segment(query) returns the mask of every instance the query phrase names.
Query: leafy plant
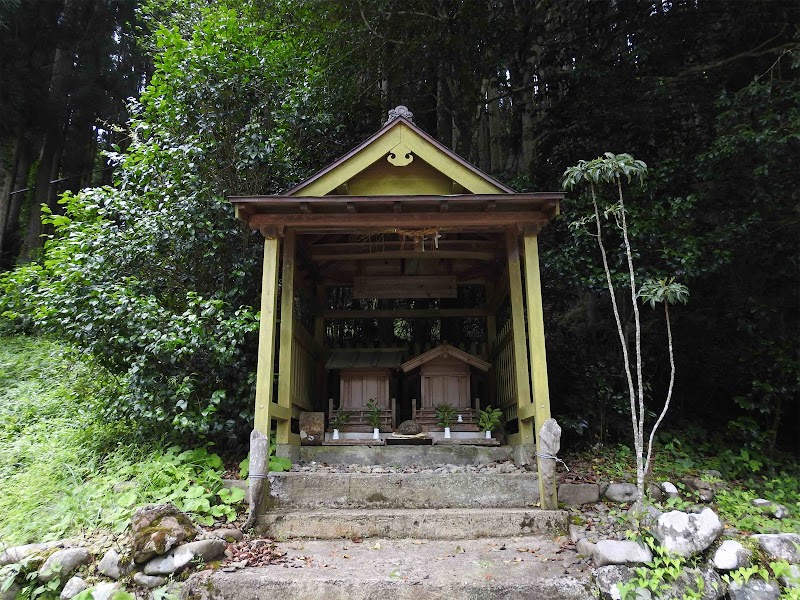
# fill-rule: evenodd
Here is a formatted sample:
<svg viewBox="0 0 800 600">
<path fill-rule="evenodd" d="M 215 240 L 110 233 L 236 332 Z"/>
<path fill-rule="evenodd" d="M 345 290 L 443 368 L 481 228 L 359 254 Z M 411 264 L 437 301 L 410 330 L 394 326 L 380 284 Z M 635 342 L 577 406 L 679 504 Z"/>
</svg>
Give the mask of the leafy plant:
<svg viewBox="0 0 800 600">
<path fill-rule="evenodd" d="M 500 425 L 503 414 L 503 411 L 498 408 L 493 408 L 490 404 L 485 409 L 479 411 L 479 420 L 478 424 L 481 431 L 493 431 Z"/>
<path fill-rule="evenodd" d="M 276 440 L 275 431 L 270 434 L 270 449 L 268 461 L 268 466 L 269 472 L 283 472 L 291 469 L 291 460 L 285 457 L 280 457 L 276 456 Z M 239 463 L 239 475 L 240 479 L 247 479 L 249 474 L 249 466 L 250 460 L 249 455 Z"/>
<path fill-rule="evenodd" d="M 381 420 L 383 414 L 383 410 L 377 403 L 376 399 L 372 398 L 374 399 L 370 399 L 366 406 L 366 415 L 373 429 L 380 428 Z"/>
<path fill-rule="evenodd" d="M 455 409 L 452 404 L 446 403 L 441 403 L 436 408 L 436 412 L 437 424 L 442 427 L 448 427 L 452 424 L 455 413 Z"/>
<path fill-rule="evenodd" d="M 339 429 L 349 421 L 351 414 L 340 409 L 335 413 L 334 417 L 330 419 L 330 427 L 335 429 Z"/>
<path fill-rule="evenodd" d="M 647 537 L 645 541 L 653 552 L 653 560 L 644 567 L 639 567 L 635 569 L 636 576 L 626 583 L 617 584 L 622 600 L 634 600 L 639 597 L 638 590 L 648 590 L 656 597 L 661 597 L 662 593 L 669 588 L 671 583 L 678 579 L 683 572 L 687 560 L 679 555 L 670 552 L 658 543 L 651 537 Z M 703 597 L 697 594 L 698 590 L 686 590 L 687 597 Z M 704 583 L 701 579 L 699 583 L 701 592 Z"/>
<path fill-rule="evenodd" d="M 654 436 L 668 410 L 672 394 L 675 375 L 671 322 L 668 307 L 670 303 L 687 302 L 689 293 L 687 288 L 670 278 L 646 281 L 644 285 L 637 289 L 627 212 L 624 201 L 623 179 L 630 183 L 634 178 L 643 183 L 647 170 L 647 165 L 627 154 L 607 153 L 591 161 L 582 160 L 565 171 L 563 185 L 565 189 L 572 189 L 580 185 L 588 185 L 594 210 L 593 215 L 584 217 L 572 224 L 576 228 L 581 228 L 594 221 L 595 235 L 599 247 L 616 324 L 627 383 L 636 458 L 637 482 L 637 503 L 642 504 L 645 494 L 645 475 L 648 471 L 652 456 Z M 646 412 L 641 340 L 641 322 L 638 303 L 638 297 L 654 307 L 657 302 L 664 305 L 670 364 L 670 378 L 664 406 L 651 430 L 646 457 L 644 439 Z M 626 329 L 622 322 L 612 275 L 604 242 L 598 199 L 601 184 L 612 184 L 617 190 L 617 199 L 603 210 L 605 219 L 612 218 L 622 235 L 624 251 L 628 270 L 628 280 L 635 333 L 634 338 L 634 373 L 631 366 Z"/>
<path fill-rule="evenodd" d="M 57 600 L 62 583 L 60 577 L 55 577 L 46 582 L 40 582 L 37 568 L 42 563 L 41 559 L 35 558 L 33 559 L 25 559 L 19 562 L 6 565 L 0 568 L 0 594 L 3 598 L 15 583 L 19 586 L 14 600 Z M 52 571 L 60 571 L 60 565 L 53 565 Z"/>
</svg>

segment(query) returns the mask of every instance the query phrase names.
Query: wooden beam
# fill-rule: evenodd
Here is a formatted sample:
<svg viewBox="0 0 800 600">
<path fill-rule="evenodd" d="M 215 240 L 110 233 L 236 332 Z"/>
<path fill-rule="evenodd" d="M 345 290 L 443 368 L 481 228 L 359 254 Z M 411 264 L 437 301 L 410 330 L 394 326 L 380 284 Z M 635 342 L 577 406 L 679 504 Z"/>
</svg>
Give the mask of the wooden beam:
<svg viewBox="0 0 800 600">
<path fill-rule="evenodd" d="M 437 260 L 446 259 L 461 259 L 466 260 L 489 261 L 495 259 L 497 255 L 493 252 L 457 250 L 426 249 L 424 252 L 416 250 L 401 250 L 379 251 L 364 253 L 334 253 L 330 254 L 312 250 L 310 259 L 315 262 L 357 260 L 355 261 L 376 260 L 415 259 Z"/>
<path fill-rule="evenodd" d="M 378 251 L 405 250 L 413 248 L 413 242 L 408 239 L 404 240 L 384 240 L 368 242 L 347 242 L 314 244 L 309 246 L 312 257 L 315 253 L 334 254 L 338 256 L 354 254 L 363 254 Z M 502 245 L 494 241 L 476 240 L 439 240 L 438 248 L 430 251 L 457 250 L 491 252 L 498 253 Z M 426 248 L 430 247 L 426 243 Z"/>
<path fill-rule="evenodd" d="M 256 214 L 249 217 L 248 222 L 251 228 L 273 225 L 282 225 L 299 229 L 316 229 L 325 228 L 351 230 L 359 228 L 368 228 L 388 230 L 395 228 L 425 228 L 478 227 L 484 230 L 519 225 L 545 223 L 549 220 L 546 214 L 538 211 L 528 212 L 493 212 L 489 213 L 477 212 L 421 213 L 368 213 L 346 214 L 322 214 L 318 213 L 306 214 Z"/>
<path fill-rule="evenodd" d="M 536 406 L 536 422 L 537 430 L 550 416 L 549 392 L 544 329 L 538 246 L 538 239 L 536 235 L 524 235 L 524 257 L 527 303 L 527 316 L 531 374 L 533 395 L 533 400 Z"/>
<path fill-rule="evenodd" d="M 539 210 L 546 209 L 550 211 L 556 208 L 565 194 L 561 192 L 537 192 L 533 193 L 522 193 L 434 195 L 390 195 L 333 195 L 311 196 L 302 195 L 294 196 L 277 195 L 269 196 L 232 196 L 228 199 L 236 206 L 245 207 L 250 210 L 273 207 L 295 207 L 304 202 L 310 206 L 321 205 L 328 207 L 345 207 L 347 203 L 358 204 L 364 203 L 373 206 L 379 205 L 391 207 L 395 202 L 400 202 L 404 208 L 413 208 L 419 206 L 434 206 L 443 201 L 462 207 L 470 206 L 481 211 L 498 209 L 521 210 L 519 206 L 532 206 Z"/>
<path fill-rule="evenodd" d="M 338 319 L 359 319 L 364 318 L 368 319 L 385 318 L 446 318 L 451 317 L 474 318 L 482 318 L 487 316 L 487 311 L 481 307 L 474 309 L 397 309 L 393 310 L 389 309 L 381 310 L 333 310 L 323 311 L 322 316 L 325 320 Z"/>
<path fill-rule="evenodd" d="M 509 290 L 511 302 L 511 311 L 514 358 L 514 373 L 516 394 L 518 405 L 518 416 L 531 401 L 530 380 L 524 316 L 524 301 L 521 274 L 520 259 L 516 226 L 506 229 L 506 241 L 509 279 Z M 520 418 L 519 423 L 520 442 L 524 445 L 534 445 L 533 425 L 530 420 L 524 420 Z"/>
<path fill-rule="evenodd" d="M 296 251 L 296 234 L 294 230 L 287 229 L 284 236 L 284 242 L 281 284 L 280 342 L 278 367 L 279 371 L 278 382 L 278 404 L 291 412 L 291 388 L 294 365 L 292 348 L 294 319 L 294 290 Z M 290 444 L 291 424 L 289 420 L 278 423 L 276 439 L 278 444 Z"/>
<path fill-rule="evenodd" d="M 279 421 L 290 421 L 292 417 L 292 412 L 291 408 L 287 408 L 274 402 L 270 403 L 270 408 L 271 416 Z"/>
<path fill-rule="evenodd" d="M 509 292 L 509 281 L 508 266 L 506 266 L 493 288 L 493 293 L 488 299 L 487 304 L 492 313 L 496 313 L 502 304 Z"/>
<path fill-rule="evenodd" d="M 264 246 L 258 355 L 257 364 L 254 429 L 259 431 L 269 438 L 271 426 L 270 406 L 273 406 L 274 368 L 277 298 L 278 294 L 278 272 L 280 243 L 277 237 L 265 239 Z"/>
<path fill-rule="evenodd" d="M 537 452 L 541 452 L 539 433 L 545 421 L 551 417 L 546 355 L 538 246 L 538 239 L 536 234 L 532 232 L 523 236 L 527 308 L 530 372 L 533 395 L 532 403 Z M 554 508 L 558 507 L 557 490 L 553 485 L 549 498 L 545 498 L 546 491 L 540 469 L 539 475 L 541 504 L 543 508 Z"/>
</svg>

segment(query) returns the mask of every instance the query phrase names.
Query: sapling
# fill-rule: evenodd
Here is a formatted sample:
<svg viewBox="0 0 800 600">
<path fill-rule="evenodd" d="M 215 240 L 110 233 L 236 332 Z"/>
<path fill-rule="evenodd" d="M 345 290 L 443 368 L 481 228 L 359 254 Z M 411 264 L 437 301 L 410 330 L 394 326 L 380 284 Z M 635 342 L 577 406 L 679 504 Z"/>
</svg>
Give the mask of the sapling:
<svg viewBox="0 0 800 600">
<path fill-rule="evenodd" d="M 635 179 L 642 183 L 647 172 L 647 165 L 627 154 L 615 155 L 609 152 L 591 161 L 580 161 L 565 171 L 563 185 L 564 189 L 572 189 L 580 185 L 589 185 L 594 214 L 578 220 L 572 227 L 583 227 L 593 220 L 596 228 L 595 236 L 598 242 L 622 352 L 624 368 L 628 387 L 637 471 L 637 505 L 641 506 L 644 499 L 644 479 L 651 461 L 654 436 L 669 407 L 673 389 L 675 371 L 669 305 L 678 302 L 687 303 L 689 293 L 687 288 L 673 279 L 650 280 L 637 289 L 623 190 L 623 177 L 629 183 Z M 648 442 L 646 456 L 644 441 L 646 411 L 644 401 L 645 386 L 643 382 L 641 338 L 641 326 L 638 297 L 655 307 L 656 303 L 664 303 L 668 342 L 668 350 L 671 370 L 669 384 L 663 409 L 652 429 Z M 635 364 L 635 381 L 633 376 L 627 341 L 621 318 L 611 272 L 603 239 L 599 202 L 601 184 L 610 184 L 616 187 L 618 200 L 604 209 L 604 216 L 613 218 L 622 235 L 628 272 L 630 299 L 635 330 L 634 354 Z"/>
</svg>

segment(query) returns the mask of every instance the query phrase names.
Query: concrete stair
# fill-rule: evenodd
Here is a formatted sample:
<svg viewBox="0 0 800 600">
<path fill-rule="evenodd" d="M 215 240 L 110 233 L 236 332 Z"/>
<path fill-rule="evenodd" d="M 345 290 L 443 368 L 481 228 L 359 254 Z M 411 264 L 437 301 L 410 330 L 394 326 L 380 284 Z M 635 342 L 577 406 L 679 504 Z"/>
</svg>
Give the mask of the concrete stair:
<svg viewBox="0 0 800 600">
<path fill-rule="evenodd" d="M 373 473 L 318 473 L 288 472 L 271 474 L 269 478 L 274 508 L 289 509 L 343 508 L 382 509 L 500 508 L 529 508 L 539 502 L 538 478 L 532 473 Z"/>
<path fill-rule="evenodd" d="M 367 538 L 400 539 L 404 538 L 438 540 L 477 539 L 491 537 L 510 537 L 535 534 L 544 534 L 552 536 L 563 535 L 566 529 L 566 516 L 560 511 L 544 511 L 536 509 L 513 508 L 487 509 L 442 508 L 438 509 L 354 509 L 302 510 L 282 510 L 272 511 L 259 518 L 257 529 L 259 534 L 274 539 L 338 539 Z"/>
<path fill-rule="evenodd" d="M 452 466 L 479 466 L 511 459 L 509 447 L 342 447 L 303 447 L 300 460 L 312 470 L 270 474 L 272 508 L 258 518 L 256 533 L 277 542 L 279 548 L 303 561 L 300 569 L 282 565 L 194 575 L 188 580 L 181 597 L 199 600 L 244 600 L 268 597 L 307 599 L 323 597 L 329 599 L 404 598 L 422 600 L 430 598 L 521 599 L 590 599 L 587 576 L 564 575 L 576 559 L 574 551 L 566 546 L 567 512 L 536 509 L 538 484 L 535 473 L 519 470 L 453 470 Z M 320 464 L 344 466 L 360 465 L 403 466 L 415 466 L 414 472 L 348 472 L 319 469 Z"/>
</svg>

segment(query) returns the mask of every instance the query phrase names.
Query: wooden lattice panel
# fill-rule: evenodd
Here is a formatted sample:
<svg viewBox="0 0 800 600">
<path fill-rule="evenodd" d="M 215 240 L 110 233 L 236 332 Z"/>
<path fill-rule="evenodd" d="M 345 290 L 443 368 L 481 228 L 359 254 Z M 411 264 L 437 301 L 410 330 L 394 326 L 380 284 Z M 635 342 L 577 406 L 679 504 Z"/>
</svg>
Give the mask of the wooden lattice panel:
<svg viewBox="0 0 800 600">
<path fill-rule="evenodd" d="M 353 298 L 358 299 L 423 298 L 457 298 L 457 277 L 449 276 L 408 276 L 386 277 L 354 277 Z"/>
</svg>

